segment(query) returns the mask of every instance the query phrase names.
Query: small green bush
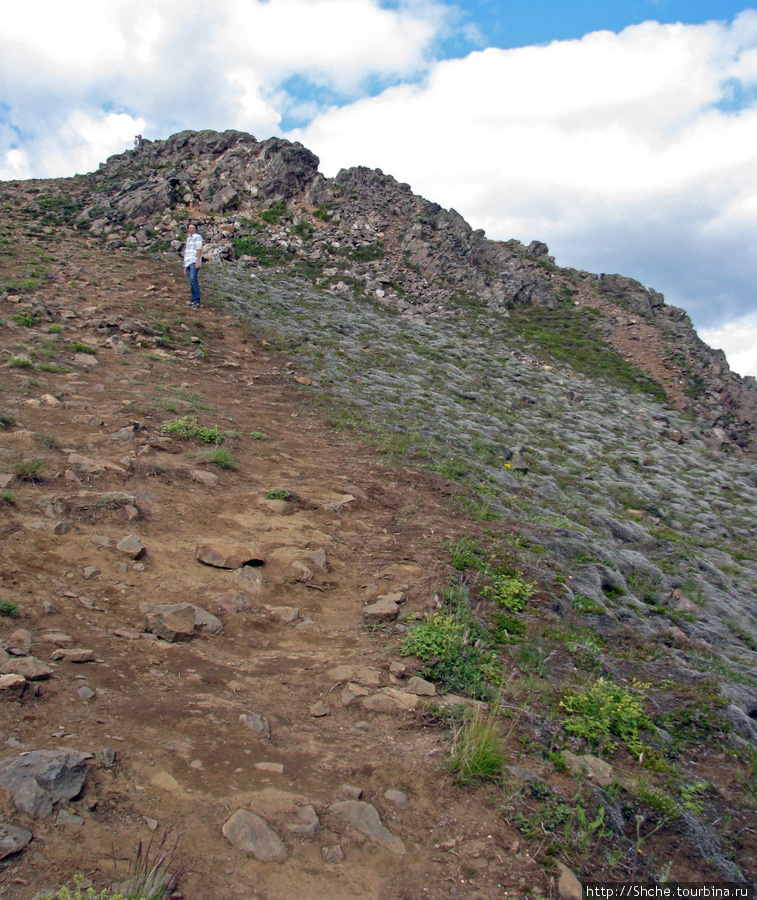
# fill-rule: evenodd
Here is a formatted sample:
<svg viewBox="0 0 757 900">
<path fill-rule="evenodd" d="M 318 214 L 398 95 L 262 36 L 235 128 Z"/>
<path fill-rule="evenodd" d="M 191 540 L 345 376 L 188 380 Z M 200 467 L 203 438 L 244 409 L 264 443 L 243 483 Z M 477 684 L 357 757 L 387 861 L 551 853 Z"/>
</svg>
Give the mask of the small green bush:
<svg viewBox="0 0 757 900">
<path fill-rule="evenodd" d="M 484 586 L 482 593 L 485 598 L 513 612 L 520 612 L 524 610 L 530 597 L 533 593 L 533 586 L 525 581 L 520 575 L 496 575 L 490 583 Z"/>
<path fill-rule="evenodd" d="M 198 425 L 196 420 L 187 416 L 170 421 L 162 426 L 162 433 L 171 434 L 186 440 L 196 437 L 206 443 L 221 444 L 227 439 L 232 440 L 239 437 L 238 432 L 230 431 L 222 431 L 216 426 L 211 428 Z"/>
<path fill-rule="evenodd" d="M 526 623 L 522 620 L 511 614 L 505 613 L 498 613 L 493 620 L 491 630 L 492 637 L 497 644 L 510 644 L 517 643 L 526 633 Z"/>
<path fill-rule="evenodd" d="M 16 617 L 18 614 L 18 605 L 16 601 L 0 599 L 0 616 Z"/>
<path fill-rule="evenodd" d="M 26 357 L 10 357 L 8 364 L 10 368 L 33 368 L 34 364 L 32 360 Z"/>
<path fill-rule="evenodd" d="M 58 334 L 62 332 L 62 326 L 57 323 L 51 323 L 48 328 L 48 332 L 52 334 Z"/>
<path fill-rule="evenodd" d="M 293 493 L 284 488 L 270 489 L 266 495 L 266 499 L 273 500 L 282 500 L 287 501 L 293 498 Z"/>
<path fill-rule="evenodd" d="M 81 342 L 74 342 L 70 345 L 70 349 L 77 353 L 81 353 L 93 355 L 97 355 L 97 348 L 91 346 L 85 343 Z"/>
<path fill-rule="evenodd" d="M 35 457 L 31 458 L 22 458 L 17 460 L 14 465 L 14 474 L 21 480 L 33 482 L 39 480 L 40 474 L 44 467 L 44 460 L 40 457 Z"/>
<path fill-rule="evenodd" d="M 564 730 L 596 748 L 612 750 L 616 745 L 611 737 L 618 737 L 635 756 L 643 748 L 639 739 L 639 730 L 650 727 L 651 723 L 641 702 L 650 685 L 634 682 L 632 692 L 601 678 L 582 691 L 568 691 L 560 705 L 565 711 Z"/>
<path fill-rule="evenodd" d="M 39 312 L 24 311 L 15 314 L 11 317 L 14 322 L 25 327 L 32 327 L 36 326 L 39 320 Z"/>
</svg>

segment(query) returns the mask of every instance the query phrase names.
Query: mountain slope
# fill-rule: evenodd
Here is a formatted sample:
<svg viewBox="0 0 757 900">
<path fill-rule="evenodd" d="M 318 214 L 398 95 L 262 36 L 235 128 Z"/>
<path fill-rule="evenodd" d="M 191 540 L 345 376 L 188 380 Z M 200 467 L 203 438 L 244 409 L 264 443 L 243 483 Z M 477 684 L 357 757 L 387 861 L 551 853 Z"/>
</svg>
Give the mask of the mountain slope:
<svg viewBox="0 0 757 900">
<path fill-rule="evenodd" d="M 52 677 L 6 690 L 0 709 L 7 742 L 0 765 L 31 749 L 111 750 L 90 761 L 84 792 L 63 807 L 81 820 L 33 818 L 1 791 L 0 821 L 27 829 L 35 838 L 0 871 L 5 896 L 21 899 L 82 869 L 100 885 L 110 871 L 110 842 L 125 857 L 154 823 L 179 825 L 184 897 L 273 897 L 322 895 L 379 897 L 549 895 L 559 861 L 584 878 L 661 874 L 681 879 L 756 877 L 753 808 L 757 568 L 752 537 L 757 491 L 754 465 L 704 421 L 691 419 L 664 355 L 666 311 L 633 310 L 656 295 L 621 296 L 619 281 L 554 270 L 543 246 L 496 245 L 381 174 L 358 169 L 330 182 L 316 174 L 313 154 L 282 142 L 204 133 L 143 146 L 84 178 L 3 185 L 2 319 L 3 599 L 17 602 L 21 617 L 2 616 L 2 645 L 11 658 L 50 661 L 57 649 L 92 648 L 96 663 L 52 659 Z M 508 759 L 503 788 L 458 784 L 444 773 L 451 714 L 409 690 L 415 671 L 475 697 L 500 698 L 495 726 Z M 643 701 L 645 723 L 636 739 L 611 732 L 597 742 L 571 710 L 594 693 Z M 209 244 L 201 278 L 208 308 L 186 318 L 184 274 L 160 246 L 180 246 L 181 222 L 197 210 Z M 228 842 L 222 828 L 238 807 L 258 813 L 285 842 L 285 862 L 260 862 Z M 144 605 L 179 601 L 219 615 L 224 634 L 197 625 L 188 641 L 169 643 L 148 630 Z M 459 636 L 461 666 L 401 653 L 404 641 L 439 621 Z M 359 788 L 405 851 L 380 831 L 371 840 L 339 816 L 345 784 Z M 240 541 L 263 565 L 220 570 L 197 560 L 197 546 Z M 214 446 L 181 436 L 194 424 L 216 433 L 236 469 L 209 462 Z M 372 621 L 363 606 L 389 594 L 401 600 L 396 619 Z M 603 756 L 613 775 L 584 775 L 573 753 Z M 147 555 L 133 560 L 116 544 L 138 533 Z M 647 371 L 623 362 L 638 346 L 650 357 Z M 346 430 L 371 442 L 367 449 L 337 432 Z"/>
</svg>

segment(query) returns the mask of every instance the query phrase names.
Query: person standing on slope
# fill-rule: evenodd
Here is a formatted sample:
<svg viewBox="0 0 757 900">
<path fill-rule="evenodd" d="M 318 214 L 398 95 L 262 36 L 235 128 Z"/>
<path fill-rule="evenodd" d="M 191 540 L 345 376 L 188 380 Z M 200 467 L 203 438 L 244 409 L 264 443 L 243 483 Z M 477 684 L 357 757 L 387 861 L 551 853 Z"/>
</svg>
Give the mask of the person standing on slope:
<svg viewBox="0 0 757 900">
<path fill-rule="evenodd" d="M 188 226 L 188 234 L 184 252 L 184 266 L 189 280 L 191 291 L 191 298 L 189 305 L 196 308 L 200 308 L 200 289 L 198 279 L 198 270 L 201 265 L 201 261 L 203 241 L 194 224 L 190 223 Z"/>
</svg>

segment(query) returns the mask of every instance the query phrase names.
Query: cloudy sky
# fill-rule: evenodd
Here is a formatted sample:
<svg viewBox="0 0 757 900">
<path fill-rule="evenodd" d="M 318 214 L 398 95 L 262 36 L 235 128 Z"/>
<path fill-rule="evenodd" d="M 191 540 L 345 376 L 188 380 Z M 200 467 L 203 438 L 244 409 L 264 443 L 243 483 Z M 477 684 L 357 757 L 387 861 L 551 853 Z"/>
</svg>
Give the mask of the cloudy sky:
<svg viewBox="0 0 757 900">
<path fill-rule="evenodd" d="M 31 0 L 4 8 L 0 40 L 0 179 L 64 175 L 92 170 L 109 155 L 132 145 L 136 132 L 155 140 L 183 129 L 242 129 L 262 139 L 275 134 L 299 140 L 319 155 L 326 176 L 352 165 L 378 166 L 429 199 L 457 210 L 492 239 L 545 240 L 559 265 L 631 276 L 664 293 L 668 302 L 686 309 L 704 340 L 725 350 L 734 371 L 757 375 L 757 9 L 729 0 L 286 0 L 71 0 L 66 3 Z"/>
</svg>

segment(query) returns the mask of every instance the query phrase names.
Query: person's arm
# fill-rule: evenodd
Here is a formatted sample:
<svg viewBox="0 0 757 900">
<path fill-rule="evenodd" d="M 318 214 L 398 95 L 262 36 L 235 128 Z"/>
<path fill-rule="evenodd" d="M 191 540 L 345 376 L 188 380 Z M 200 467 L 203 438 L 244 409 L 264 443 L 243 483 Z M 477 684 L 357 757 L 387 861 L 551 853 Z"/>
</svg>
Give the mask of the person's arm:
<svg viewBox="0 0 757 900">
<path fill-rule="evenodd" d="M 199 245 L 197 249 L 196 262 L 196 266 L 198 269 L 201 265 L 202 249 L 202 240 L 198 234 L 199 241 Z"/>
</svg>

